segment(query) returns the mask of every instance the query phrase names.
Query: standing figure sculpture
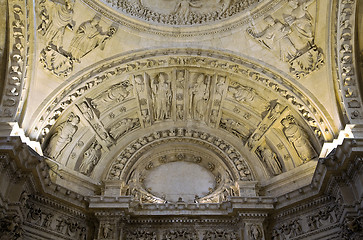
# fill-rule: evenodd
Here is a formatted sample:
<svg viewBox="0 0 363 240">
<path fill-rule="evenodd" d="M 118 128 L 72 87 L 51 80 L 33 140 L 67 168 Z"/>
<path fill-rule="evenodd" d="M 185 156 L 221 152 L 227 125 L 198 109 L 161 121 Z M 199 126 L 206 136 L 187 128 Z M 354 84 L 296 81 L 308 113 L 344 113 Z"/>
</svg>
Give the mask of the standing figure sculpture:
<svg viewBox="0 0 363 240">
<path fill-rule="evenodd" d="M 56 46 L 61 47 L 63 42 L 63 37 L 66 26 L 73 30 L 74 23 L 72 19 L 73 17 L 73 4 L 74 4 L 72 0 L 65 0 L 63 4 L 49 0 L 42 0 L 40 3 L 41 10 L 40 14 L 41 22 L 38 27 L 38 31 L 47 39 L 47 43 L 51 43 Z"/>
<path fill-rule="evenodd" d="M 210 79 L 206 76 L 204 74 L 200 74 L 197 78 L 195 83 L 190 87 L 190 113 L 192 118 L 196 120 L 204 120 L 205 114 L 207 110 L 207 107 L 210 96 L 210 92 L 209 87 Z"/>
<path fill-rule="evenodd" d="M 79 62 L 81 57 L 83 57 L 94 49 L 99 46 L 102 51 L 105 45 L 106 40 L 112 37 L 117 30 L 111 27 L 106 33 L 103 32 L 101 26 L 99 25 L 100 21 L 100 17 L 96 16 L 92 20 L 82 23 L 77 30 L 75 35 L 71 41 L 69 51 L 72 55 L 75 60 Z"/>
<path fill-rule="evenodd" d="M 266 165 L 268 169 L 272 172 L 273 175 L 278 175 L 282 173 L 282 168 L 281 164 L 278 159 L 275 153 L 270 150 L 272 149 L 260 147 L 259 148 L 262 160 Z"/>
<path fill-rule="evenodd" d="M 155 78 L 151 84 L 153 102 L 154 106 L 154 116 L 155 120 L 161 120 L 170 118 L 171 106 L 172 100 L 172 96 L 171 85 L 169 81 L 168 83 L 167 75 L 164 73 L 159 73 Z"/>
<path fill-rule="evenodd" d="M 281 123 L 284 127 L 283 131 L 287 139 L 288 139 L 290 143 L 295 149 L 301 159 L 305 162 L 306 162 L 317 156 L 316 152 L 311 144 L 307 135 L 303 129 L 295 123 L 294 119 L 292 116 L 288 116 L 281 121 Z"/>
<path fill-rule="evenodd" d="M 72 140 L 73 135 L 75 134 L 78 129 L 77 125 L 79 124 L 80 120 L 80 118 L 72 113 L 66 122 L 59 126 L 56 131 L 52 136 L 50 140 L 47 148 L 45 152 L 45 154 L 49 157 L 53 159 L 55 159 L 59 156 L 62 151 Z"/>
<path fill-rule="evenodd" d="M 79 168 L 79 171 L 84 174 L 87 175 L 88 175 L 92 172 L 94 167 L 96 166 L 100 159 L 101 155 L 101 145 L 100 145 L 96 142 L 92 144 L 88 150 L 84 152 L 83 156 L 83 160 Z"/>
</svg>

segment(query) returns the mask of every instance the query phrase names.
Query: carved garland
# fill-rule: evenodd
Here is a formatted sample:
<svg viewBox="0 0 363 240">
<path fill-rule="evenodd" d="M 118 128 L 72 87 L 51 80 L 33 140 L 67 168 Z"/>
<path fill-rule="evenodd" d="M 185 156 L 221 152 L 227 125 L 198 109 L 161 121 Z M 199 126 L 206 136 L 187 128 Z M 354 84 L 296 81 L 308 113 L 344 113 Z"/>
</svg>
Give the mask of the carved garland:
<svg viewBox="0 0 363 240">
<path fill-rule="evenodd" d="M 109 180 L 114 180 L 123 179 L 123 171 L 126 165 L 134 159 L 137 159 L 142 153 L 156 144 L 160 144 L 164 141 L 166 142 L 175 141 L 180 141 L 180 137 L 185 141 L 195 141 L 195 143 L 201 144 L 218 151 L 228 158 L 234 166 L 239 174 L 240 180 L 246 180 L 250 181 L 254 179 L 250 168 L 240 153 L 231 145 L 215 136 L 206 133 L 195 131 L 189 131 L 183 128 L 176 129 L 172 129 L 153 133 L 148 135 L 129 144 L 117 157 L 115 163 L 114 161 L 106 177 Z M 177 139 L 173 136 L 179 137 Z"/>
<path fill-rule="evenodd" d="M 116 61 L 107 62 L 77 79 L 70 85 L 64 88 L 62 92 L 55 98 L 35 121 L 34 132 L 35 136 L 38 140 L 42 141 L 52 126 L 65 109 L 80 97 L 93 88 L 98 85 L 109 80 L 113 76 L 130 73 L 137 70 L 154 68 L 158 67 L 183 66 L 202 66 L 231 72 L 235 74 L 239 74 L 246 78 L 259 83 L 276 93 L 291 103 L 295 110 L 300 113 L 303 118 L 309 125 L 320 141 L 332 138 L 333 134 L 329 124 L 323 116 L 317 109 L 310 100 L 306 98 L 304 93 L 300 91 L 288 81 L 279 76 L 267 69 L 231 55 L 227 56 L 220 54 L 207 51 L 182 49 L 166 49 L 148 53 L 143 53 L 136 55 L 122 57 L 120 60 Z M 185 54 L 193 56 L 174 56 L 164 57 L 167 55 L 173 55 L 175 54 L 183 55 Z M 158 59 L 155 56 L 164 56 Z"/>
<path fill-rule="evenodd" d="M 0 118 L 4 121 L 14 121 L 18 116 L 22 107 L 28 87 L 28 80 L 30 72 L 27 71 L 31 58 L 29 54 L 31 46 L 28 44 L 32 36 L 31 31 L 28 31 L 31 17 L 28 16 L 29 10 L 27 1 L 20 1 L 16 0 L 8 2 L 9 6 L 9 33 L 7 36 L 9 42 L 10 50 L 8 60 L 8 66 L 6 73 L 7 78 L 4 85 L 0 108 Z"/>
<path fill-rule="evenodd" d="M 355 31 L 358 31 L 355 26 L 356 14 L 356 6 L 357 4 L 355 0 L 340 0 L 337 9 L 336 46 L 336 63 L 338 67 L 337 71 L 339 87 L 339 94 L 344 105 L 351 123 L 355 123 L 363 118 L 363 106 L 358 83 L 358 74 L 355 61 L 356 58 L 355 53 Z"/>
</svg>

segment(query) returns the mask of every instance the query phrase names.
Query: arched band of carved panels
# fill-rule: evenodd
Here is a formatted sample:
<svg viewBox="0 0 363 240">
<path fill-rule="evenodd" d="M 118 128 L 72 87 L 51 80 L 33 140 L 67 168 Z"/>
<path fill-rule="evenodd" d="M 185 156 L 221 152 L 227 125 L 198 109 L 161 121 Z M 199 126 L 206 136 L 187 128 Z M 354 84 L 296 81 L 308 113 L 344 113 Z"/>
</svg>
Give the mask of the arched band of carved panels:
<svg viewBox="0 0 363 240">
<path fill-rule="evenodd" d="M 189 56 L 164 56 L 168 53 L 172 55 L 184 50 L 176 49 L 172 51 L 162 52 L 162 56 L 156 57 L 160 52 L 156 51 L 153 55 L 140 55 L 140 61 L 135 60 L 136 56 L 130 56 L 105 64 L 74 80 L 61 91 L 47 106 L 38 117 L 39 123 L 32 132 L 43 144 L 45 155 L 58 161 L 62 158 L 61 163 L 91 177 L 94 168 L 107 155 L 116 151 L 119 142 L 130 137 L 130 132 L 136 132 L 140 135 L 148 129 L 154 129 L 156 125 L 167 123 L 171 124 L 182 123 L 190 124 L 193 131 L 197 130 L 194 122 L 202 126 L 207 126 L 211 129 L 217 128 L 228 136 L 232 136 L 261 161 L 271 176 L 280 174 L 316 157 L 323 139 L 331 136 L 328 126 L 316 107 L 312 107 L 312 102 L 289 81 L 285 80 L 269 70 L 232 56 L 218 55 L 219 60 L 211 52 L 199 50 L 188 52 Z M 223 134 L 218 136 L 223 140 Z M 317 122 L 314 117 L 319 117 Z M 326 126 L 325 130 L 320 128 Z"/>
</svg>

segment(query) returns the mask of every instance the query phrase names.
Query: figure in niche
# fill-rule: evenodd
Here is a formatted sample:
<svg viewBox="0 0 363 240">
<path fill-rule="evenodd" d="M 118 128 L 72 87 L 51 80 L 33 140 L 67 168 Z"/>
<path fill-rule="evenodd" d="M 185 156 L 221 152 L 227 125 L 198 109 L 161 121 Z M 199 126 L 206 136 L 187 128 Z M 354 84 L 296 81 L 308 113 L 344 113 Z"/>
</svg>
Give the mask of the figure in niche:
<svg viewBox="0 0 363 240">
<path fill-rule="evenodd" d="M 282 167 L 280 162 L 278 159 L 278 158 L 274 152 L 272 152 L 270 148 L 259 147 L 258 149 L 261 160 L 266 164 L 267 168 L 271 171 L 273 175 L 278 175 L 282 173 Z"/>
<path fill-rule="evenodd" d="M 136 84 L 136 88 L 137 92 L 143 92 L 144 90 L 144 79 L 142 75 L 136 75 L 138 76 L 134 76 L 134 80 Z"/>
<path fill-rule="evenodd" d="M 111 237 L 112 228 L 109 222 L 106 222 L 103 227 L 103 237 L 106 239 L 110 237 Z"/>
<path fill-rule="evenodd" d="M 89 121 L 91 121 L 94 117 L 94 116 L 93 112 L 91 108 L 85 100 L 84 102 L 82 102 L 79 106 L 80 109 L 83 114 L 84 117 Z"/>
<path fill-rule="evenodd" d="M 262 232 L 259 226 L 255 224 L 252 224 L 250 227 L 249 236 L 250 234 L 250 239 L 253 240 L 261 240 L 262 238 Z"/>
<path fill-rule="evenodd" d="M 195 83 L 190 87 L 190 113 L 192 117 L 196 120 L 204 120 L 204 117 L 207 110 L 207 107 L 210 96 L 210 92 L 209 87 L 210 80 L 206 75 L 202 74 L 200 74 L 197 78 Z"/>
<path fill-rule="evenodd" d="M 111 86 L 108 90 L 102 93 L 94 99 L 91 103 L 94 108 L 96 108 L 99 102 L 104 103 L 112 102 L 115 101 L 120 102 L 127 98 L 129 95 L 132 88 L 132 86 L 129 82 L 128 80 Z"/>
<path fill-rule="evenodd" d="M 251 36 L 260 42 L 266 47 L 271 50 L 275 55 L 279 56 L 282 61 L 288 62 L 296 56 L 298 52 L 288 35 L 291 33 L 290 27 L 283 25 L 279 20 L 274 20 L 271 16 L 267 16 L 264 20 L 268 25 L 262 32 L 256 33 L 252 28 L 248 28 L 247 31 Z"/>
<path fill-rule="evenodd" d="M 49 0 L 41 0 L 40 4 L 41 10 L 40 14 L 41 22 L 37 29 L 43 36 L 47 39 L 48 43 L 51 43 L 56 46 L 61 47 L 63 43 L 63 39 L 64 33 L 66 27 L 70 28 L 72 31 L 75 24 L 72 19 L 73 15 L 73 8 L 74 2 L 71 0 L 64 0 L 64 4 L 59 1 L 54 2 Z"/>
<path fill-rule="evenodd" d="M 154 116 L 155 120 L 161 120 L 170 118 L 170 114 L 172 99 L 171 83 L 169 82 L 166 74 L 164 73 L 159 73 L 154 79 L 151 84 L 153 102 L 154 106 Z"/>
<path fill-rule="evenodd" d="M 179 120 L 183 120 L 184 116 L 183 117 L 184 113 L 183 108 L 184 108 L 182 104 L 178 104 L 177 106 L 176 104 L 176 109 L 177 119 Z"/>
<path fill-rule="evenodd" d="M 56 131 L 52 136 L 50 140 L 47 148 L 45 152 L 46 155 L 51 158 L 54 159 L 58 157 L 62 151 L 72 140 L 73 135 L 75 134 L 78 129 L 77 125 L 79 124 L 80 120 L 80 118 L 72 113 L 66 122 L 57 127 Z"/>
<path fill-rule="evenodd" d="M 142 110 L 141 111 L 141 117 L 143 121 L 144 125 L 152 124 L 151 123 L 151 121 L 150 116 L 148 110 L 149 109 L 144 109 Z"/>
<path fill-rule="evenodd" d="M 218 100 L 221 100 L 222 97 L 224 92 L 224 88 L 226 81 L 226 77 L 220 76 L 218 76 L 216 86 L 216 98 L 218 98 Z"/>
<path fill-rule="evenodd" d="M 176 83 L 177 88 L 183 89 L 184 87 L 185 77 L 185 73 L 182 71 L 178 71 L 177 74 L 176 79 L 177 85 Z"/>
<path fill-rule="evenodd" d="M 294 119 L 292 116 L 288 116 L 281 121 L 281 123 L 284 127 L 283 131 L 286 137 L 294 148 L 300 157 L 304 162 L 306 162 L 312 159 L 317 156 L 316 152 L 311 144 L 307 135 L 303 129 L 295 123 Z"/>
<path fill-rule="evenodd" d="M 217 123 L 219 114 L 217 110 L 215 109 L 213 109 L 211 113 L 210 119 L 210 123 L 214 124 Z"/>
<path fill-rule="evenodd" d="M 113 125 L 110 130 L 109 133 L 113 138 L 113 139 L 117 139 L 119 137 L 123 135 L 132 129 L 139 125 L 139 119 L 137 119 L 125 118 Z"/>
<path fill-rule="evenodd" d="M 202 4 L 196 0 L 179 0 L 176 5 L 175 8 L 174 13 L 176 14 L 179 21 L 179 23 L 186 23 L 191 12 L 191 7 L 195 8 L 199 8 L 202 7 Z"/>
<path fill-rule="evenodd" d="M 307 0 L 303 1 L 295 0 L 289 0 L 289 5 L 293 10 L 288 14 L 283 15 L 285 21 L 291 28 L 293 32 L 297 34 L 300 39 L 293 38 L 296 45 L 300 43 L 305 45 L 313 40 L 314 34 L 313 26 L 312 21 L 312 17 L 307 10 L 308 5 L 309 5 L 315 0 Z"/>
<path fill-rule="evenodd" d="M 100 17 L 96 16 L 92 20 L 82 23 L 77 30 L 77 31 L 70 44 L 69 52 L 71 52 L 74 59 L 79 62 L 80 58 L 84 57 L 87 54 L 94 49 L 99 46 L 102 51 L 105 45 L 105 42 L 115 34 L 116 29 L 112 27 L 105 33 L 102 30 L 101 26 L 99 25 Z"/>
<path fill-rule="evenodd" d="M 89 149 L 84 152 L 83 156 L 83 160 L 79 168 L 79 171 L 84 174 L 88 176 L 93 170 L 94 168 L 98 163 L 100 159 L 101 155 L 101 145 L 96 142 L 94 142 L 89 148 Z"/>
</svg>

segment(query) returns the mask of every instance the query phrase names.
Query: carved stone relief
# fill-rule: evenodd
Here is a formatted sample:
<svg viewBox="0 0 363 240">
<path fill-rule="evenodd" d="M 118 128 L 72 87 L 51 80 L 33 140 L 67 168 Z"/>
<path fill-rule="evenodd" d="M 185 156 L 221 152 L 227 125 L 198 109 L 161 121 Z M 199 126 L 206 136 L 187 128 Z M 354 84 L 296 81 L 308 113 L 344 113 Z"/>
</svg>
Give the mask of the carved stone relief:
<svg viewBox="0 0 363 240">
<path fill-rule="evenodd" d="M 101 157 L 101 152 L 102 146 L 96 142 L 95 142 L 84 152 L 83 157 L 83 159 L 79 167 L 79 171 L 84 174 L 86 175 L 90 175 L 94 168 L 98 163 Z"/>
<path fill-rule="evenodd" d="M 79 214 L 73 214 L 77 216 L 71 216 L 71 214 L 67 214 L 48 207 L 43 206 L 39 202 L 35 201 L 29 201 L 26 207 L 27 211 L 26 216 L 24 221 L 26 225 L 37 229 L 41 229 L 46 232 L 50 232 L 56 236 L 61 236 L 67 239 L 72 239 L 83 240 L 87 239 L 87 235 L 88 229 L 86 225 L 83 220 L 79 218 Z"/>
<path fill-rule="evenodd" d="M 0 109 L 0 117 L 7 121 L 13 121 L 16 116 L 20 113 L 19 108 L 21 108 L 26 98 L 28 86 L 27 78 L 29 77 L 30 71 L 27 71 L 27 66 L 31 65 L 31 61 L 29 57 L 29 52 L 33 48 L 27 44 L 33 36 L 30 30 L 28 32 L 29 24 L 29 17 L 26 3 L 22 1 L 15 1 L 15 0 L 8 3 L 9 14 L 7 14 L 8 18 L 8 24 L 4 22 L 4 26 L 8 26 L 8 39 L 9 53 L 6 74 L 6 78 L 2 87 L 3 90 Z"/>
<path fill-rule="evenodd" d="M 259 225 L 253 224 L 252 223 L 249 227 L 249 229 L 248 234 L 251 240 L 260 240 L 264 239 L 263 234 L 263 232 Z"/>
<path fill-rule="evenodd" d="M 78 125 L 80 121 L 80 118 L 72 113 L 73 114 L 70 114 L 67 121 L 58 126 L 54 133 L 52 135 L 50 139 L 47 147 L 45 151 L 45 154 L 49 157 L 55 159 L 60 155 L 62 151 L 72 140 L 73 135 L 75 134 L 78 129 Z"/>
<path fill-rule="evenodd" d="M 264 19 L 266 26 L 262 31 L 258 31 L 255 27 L 250 27 L 247 29 L 247 33 L 278 57 L 279 57 L 281 61 L 288 62 L 290 66 L 290 72 L 298 79 L 321 67 L 324 63 L 324 56 L 322 51 L 314 42 L 314 35 L 313 18 L 309 11 L 309 5 L 316 0 L 307 0 L 303 1 L 293 0 L 289 0 L 286 9 L 283 13 L 276 17 L 268 16 Z"/>
<path fill-rule="evenodd" d="M 322 125 L 327 126 L 324 121 L 316 122 L 315 118 L 317 111 L 311 111 L 306 107 L 304 102 L 300 102 L 296 95 L 278 85 L 271 79 L 264 77 L 260 73 L 244 71 L 241 67 L 236 68 L 236 65 L 227 65 L 230 63 L 225 63 L 228 69 L 235 71 L 241 72 L 244 76 L 249 78 L 270 88 L 282 97 L 288 100 L 292 105 L 306 120 L 314 131 L 318 138 L 326 135 L 330 131 L 327 127 L 321 132 Z M 104 74 L 88 79 L 89 83 L 72 90 L 73 92 L 69 95 L 63 95 L 67 98 L 61 101 L 57 99 L 50 106 L 51 111 L 49 112 L 50 116 L 41 116 L 47 121 L 40 121 L 39 125 L 46 124 L 47 128 L 38 127 L 40 133 L 46 134 L 50 127 L 62 111 L 68 106 L 77 98 L 83 95 L 91 89 L 109 79 L 110 75 L 121 74 L 129 71 L 129 67 L 118 67 L 115 69 L 111 70 Z M 177 87 L 176 75 L 170 74 L 172 91 L 173 96 L 171 113 L 172 119 L 177 120 L 183 118 L 184 121 L 189 111 L 189 101 L 192 96 L 188 95 L 191 89 L 187 86 L 189 82 L 194 80 L 188 71 L 178 70 L 178 74 L 185 82 L 184 89 Z M 154 120 L 151 109 L 153 103 L 147 91 L 148 85 L 146 85 L 150 78 L 149 74 L 143 73 L 134 75 L 134 83 L 135 95 L 139 101 L 140 113 L 140 123 L 144 126 L 150 126 Z M 208 102 L 213 108 L 208 114 L 208 124 L 212 125 L 219 124 L 219 120 L 221 116 L 221 110 L 217 108 L 220 96 L 217 90 L 210 89 L 210 98 Z M 226 69 L 226 67 L 222 67 L 218 61 L 207 60 L 200 57 L 189 57 L 191 58 L 179 59 L 170 58 L 166 61 L 163 60 L 161 64 L 168 62 L 171 64 L 182 61 L 186 64 L 192 64 L 196 63 L 217 68 Z M 255 95 L 253 99 L 253 104 L 262 103 L 263 101 Z M 151 60 L 145 60 L 145 64 L 141 62 L 138 63 L 140 67 L 145 66 L 146 68 Z M 219 77 L 212 77 L 212 86 L 215 89 L 213 82 L 217 82 Z M 126 96 L 129 90 L 126 90 L 125 94 L 121 94 L 121 96 Z M 154 67 L 159 65 L 158 61 L 151 61 L 156 63 Z M 246 115 L 246 119 L 252 117 Z M 231 95 L 233 99 L 233 94 L 228 91 Z M 161 71 L 153 71 L 157 73 Z M 267 101 L 265 103 L 268 107 Z"/>
<path fill-rule="evenodd" d="M 271 172 L 274 176 L 275 175 L 281 174 L 283 169 L 280 161 L 276 154 L 268 147 L 258 147 L 257 152 L 257 154 L 266 166 Z"/>
<path fill-rule="evenodd" d="M 211 81 L 210 76 L 204 75 L 206 74 L 201 73 L 196 78 L 192 84 L 189 89 L 189 93 L 190 97 L 189 102 L 189 113 L 192 119 L 198 120 L 205 121 L 206 115 L 206 111 L 210 98 L 210 87 Z"/>
<path fill-rule="evenodd" d="M 146 240 L 157 240 L 156 233 L 157 232 L 145 230 L 141 229 L 143 230 L 136 230 L 132 231 L 132 230 L 127 231 L 126 238 L 126 239 L 135 240 L 143 239 Z"/>
<path fill-rule="evenodd" d="M 238 236 L 234 231 L 222 230 L 208 230 L 210 231 L 206 231 L 204 237 L 201 239 L 206 240 L 216 240 L 220 239 L 231 240 L 236 240 L 238 239 L 237 235 Z"/>
<path fill-rule="evenodd" d="M 352 122 L 362 118 L 362 103 L 360 93 L 358 86 L 359 73 L 358 68 L 354 60 L 356 58 L 355 53 L 356 43 L 355 32 L 359 32 L 358 27 L 354 27 L 356 24 L 357 7 L 358 3 L 354 0 L 350 1 L 341 0 L 336 8 L 337 13 L 336 36 L 336 47 L 335 58 L 337 69 L 338 84 L 341 90 L 339 93 L 345 108 L 348 116 Z"/>
<path fill-rule="evenodd" d="M 124 135 L 130 131 L 139 127 L 140 127 L 140 124 L 139 119 L 133 118 L 135 119 L 129 118 L 125 118 L 116 123 L 110 128 L 109 133 L 112 137 L 112 138 L 116 140 L 120 137 Z"/>
<path fill-rule="evenodd" d="M 151 80 L 152 100 L 153 104 L 154 116 L 155 121 L 161 120 L 168 119 L 171 117 L 172 94 L 171 87 L 171 82 L 167 74 L 163 72 L 160 72 L 155 76 L 153 80 Z"/>
<path fill-rule="evenodd" d="M 283 131 L 286 137 L 292 146 L 293 146 L 300 157 L 304 162 L 308 161 L 318 156 L 314 148 L 311 144 L 309 140 L 308 136 L 302 128 L 297 124 L 292 116 L 288 116 L 281 121 L 281 123 L 284 127 Z"/>
<path fill-rule="evenodd" d="M 138 18 L 152 22 L 173 25 L 190 25 L 201 24 L 213 21 L 224 19 L 236 14 L 259 2 L 259 0 L 253 0 L 247 1 L 241 0 L 233 1 L 229 0 L 217 1 L 217 2 L 208 0 L 207 2 L 184 0 L 174 1 L 163 4 L 163 8 L 159 7 L 162 2 L 156 1 L 144 1 L 130 0 L 126 1 L 116 0 L 102 0 L 122 12 Z"/>
<path fill-rule="evenodd" d="M 23 235 L 22 233 L 21 222 L 20 217 L 15 215 L 5 215 L 4 217 L 3 213 L 0 218 L 0 232 L 1 234 L 0 239 L 4 239 L 2 240 L 9 239 L 14 240 L 21 239 Z"/>
<path fill-rule="evenodd" d="M 82 23 L 78 28 L 71 42 L 69 47 L 69 51 L 71 54 L 73 59 L 77 62 L 87 54 L 94 49 L 98 47 L 102 50 L 104 49 L 106 41 L 114 35 L 116 31 L 116 28 L 112 27 L 109 28 L 108 31 L 104 32 L 99 24 L 101 19 L 97 15 L 93 19 Z"/>
<path fill-rule="evenodd" d="M 101 111 L 115 104 L 117 104 L 123 101 L 130 96 L 133 85 L 131 84 L 129 80 L 125 80 L 121 82 L 111 86 L 105 91 L 101 93 L 92 100 L 91 103 L 92 106 L 100 111 Z"/>
<path fill-rule="evenodd" d="M 164 139 L 168 139 L 167 141 L 171 143 L 174 138 L 170 138 L 170 135 L 174 135 L 176 133 L 177 136 L 181 138 L 185 138 L 185 142 L 186 141 L 191 138 L 200 139 L 206 141 L 215 146 L 226 154 L 231 160 L 235 166 L 240 176 L 239 176 L 241 180 L 249 180 L 253 178 L 251 171 L 242 156 L 230 145 L 222 140 L 208 134 L 200 132 L 192 131 L 188 131 L 182 128 L 174 129 L 154 133 L 139 139 L 133 142 L 120 153 L 116 159 L 117 159 L 112 165 L 107 178 L 110 180 L 116 180 L 122 178 L 122 173 L 127 163 L 137 156 L 137 153 L 141 151 L 146 145 L 150 148 L 152 143 L 156 144 Z"/>
<path fill-rule="evenodd" d="M 171 229 L 173 230 L 168 230 L 164 232 L 163 237 L 160 239 L 165 240 L 197 240 L 198 238 L 196 232 L 190 229 L 177 229 L 175 230 Z"/>
<path fill-rule="evenodd" d="M 101 26 L 99 25 L 101 18 L 96 15 L 91 20 L 84 22 L 78 26 L 77 30 L 72 33 L 73 36 L 69 46 L 63 47 L 63 40 L 66 29 L 73 31 L 77 23 L 73 20 L 74 8 L 74 1 L 72 0 L 57 1 L 51 0 L 40 0 L 38 4 L 39 6 L 39 15 L 40 23 L 37 28 L 38 32 L 42 35 L 45 40 L 46 46 L 40 51 L 40 61 L 45 68 L 57 76 L 64 77 L 68 76 L 73 70 L 74 62 L 80 62 L 80 59 L 96 48 L 103 50 L 107 41 L 116 33 L 117 28 L 111 25 L 107 31 L 103 31 Z"/>
</svg>

